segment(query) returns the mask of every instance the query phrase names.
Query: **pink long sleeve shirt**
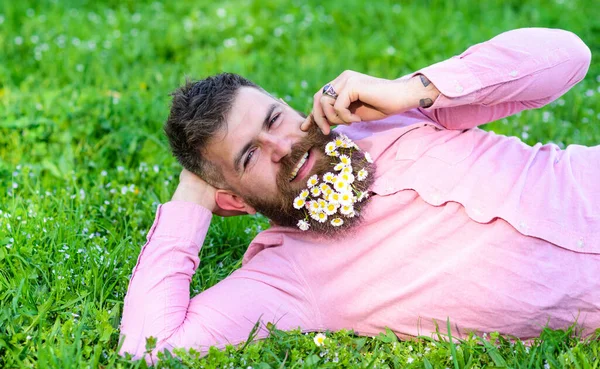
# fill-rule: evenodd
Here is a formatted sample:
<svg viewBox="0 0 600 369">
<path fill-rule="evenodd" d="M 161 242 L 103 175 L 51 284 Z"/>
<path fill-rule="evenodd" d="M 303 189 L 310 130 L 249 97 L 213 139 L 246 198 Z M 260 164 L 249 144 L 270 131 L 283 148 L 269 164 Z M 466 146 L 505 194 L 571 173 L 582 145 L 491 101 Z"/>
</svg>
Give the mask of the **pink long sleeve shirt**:
<svg viewBox="0 0 600 369">
<path fill-rule="evenodd" d="M 373 156 L 377 165 L 372 199 L 363 212 L 364 222 L 344 239 L 328 240 L 294 229 L 274 227 L 260 233 L 249 246 L 241 267 L 221 282 L 190 299 L 189 283 L 199 263 L 198 254 L 210 224 L 211 212 L 193 203 L 169 202 L 161 206 L 133 272 L 125 302 L 121 330 L 125 338 L 121 351 L 141 356 L 147 336 L 158 337 L 158 350 L 181 347 L 201 350 L 244 342 L 256 321 L 276 323 L 278 328 L 308 331 L 351 329 L 362 335 L 375 335 L 388 327 L 402 337 L 432 334 L 437 321 L 442 327 L 449 318 L 455 335 L 494 331 L 526 338 L 538 335 L 543 327 L 564 328 L 576 321 L 585 334 L 600 326 L 600 148 L 572 145 L 563 150 L 553 144 L 528 146 L 518 139 L 480 130 L 476 126 L 531 108 L 539 108 L 560 96 L 584 77 L 590 62 L 590 51 L 580 39 L 569 32 L 545 29 L 522 29 L 501 34 L 487 42 L 473 46 L 460 55 L 418 71 L 429 78 L 442 93 L 431 108 L 414 110 L 379 121 L 360 123 L 340 128 Z"/>
</svg>

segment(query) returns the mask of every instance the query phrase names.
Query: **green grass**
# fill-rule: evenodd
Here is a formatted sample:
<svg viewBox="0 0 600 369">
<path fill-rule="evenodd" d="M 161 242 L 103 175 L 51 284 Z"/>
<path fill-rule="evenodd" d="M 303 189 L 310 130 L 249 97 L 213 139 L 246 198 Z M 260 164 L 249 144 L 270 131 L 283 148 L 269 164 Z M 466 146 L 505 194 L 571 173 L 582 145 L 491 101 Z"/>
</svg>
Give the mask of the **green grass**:
<svg viewBox="0 0 600 369">
<path fill-rule="evenodd" d="M 395 78 L 458 53 L 507 29 L 529 26 L 559 27 L 576 32 L 590 47 L 595 56 L 586 79 L 558 101 L 540 111 L 531 111 L 488 125 L 497 132 L 518 136 L 528 143 L 549 142 L 595 145 L 600 142 L 600 26 L 600 9 L 594 0 L 556 1 L 405 1 L 400 5 L 384 1 L 212 1 L 49 1 L 20 0 L 0 2 L 0 247 L 0 367 L 140 367 L 144 362 L 131 363 L 117 355 L 118 327 L 128 280 L 158 203 L 167 201 L 175 188 L 180 167 L 173 161 L 161 128 L 168 112 L 169 93 L 189 76 L 198 78 L 222 71 L 236 72 L 251 78 L 300 110 L 307 111 L 313 92 L 346 68 L 386 78 Z M 546 331 L 529 347 L 491 335 L 486 338 L 472 337 L 459 344 L 457 340 L 397 342 L 390 334 L 368 339 L 347 332 L 329 333 L 324 347 L 316 347 L 310 335 L 273 330 L 271 338 L 240 350 L 213 351 L 202 360 L 193 353 L 180 353 L 181 359 L 165 358 L 164 367 L 246 368 L 330 366 L 444 368 L 510 367 L 599 368 L 599 341 L 582 341 L 571 331 Z M 202 263 L 190 287 L 195 293 L 213 285 L 237 268 L 248 243 L 266 223 L 262 217 L 214 219 L 201 255 Z"/>
</svg>

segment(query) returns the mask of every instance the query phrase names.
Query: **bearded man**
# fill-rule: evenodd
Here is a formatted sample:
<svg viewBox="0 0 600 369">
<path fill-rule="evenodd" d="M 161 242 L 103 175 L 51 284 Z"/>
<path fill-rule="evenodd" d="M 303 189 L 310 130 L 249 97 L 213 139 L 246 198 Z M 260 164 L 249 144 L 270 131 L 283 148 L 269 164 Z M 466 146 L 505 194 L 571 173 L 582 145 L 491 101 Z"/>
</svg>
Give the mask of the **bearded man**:
<svg viewBox="0 0 600 369">
<path fill-rule="evenodd" d="M 523 338 L 536 337 L 543 327 L 564 328 L 575 323 L 585 336 L 600 326 L 600 147 L 569 146 L 563 150 L 553 144 L 528 146 L 518 139 L 484 131 L 475 127 L 526 109 L 538 108 L 558 98 L 586 75 L 591 56 L 588 48 L 577 36 L 561 30 L 522 29 L 506 32 L 459 55 L 396 80 L 386 80 L 346 71 L 315 95 L 312 113 L 306 118 L 247 79 L 229 73 L 186 84 L 173 94 L 172 108 L 165 129 L 175 155 L 184 167 L 173 200 L 160 206 L 132 276 L 125 302 L 121 329 L 125 339 L 121 351 L 143 356 L 146 337 L 157 337 L 157 351 L 181 346 L 206 352 L 208 347 L 245 342 L 256 323 L 274 322 L 278 328 L 311 331 L 350 329 L 361 335 L 376 335 L 388 327 L 401 337 L 433 334 L 437 322 L 452 321 L 453 335 L 494 331 Z M 221 282 L 190 299 L 189 286 L 212 215 L 252 214 L 258 211 L 272 219 L 273 227 L 258 234 L 244 255 L 242 267 Z M 268 332 L 262 328 L 256 338 L 263 338 Z M 330 124 L 340 126 L 330 134 Z"/>
</svg>

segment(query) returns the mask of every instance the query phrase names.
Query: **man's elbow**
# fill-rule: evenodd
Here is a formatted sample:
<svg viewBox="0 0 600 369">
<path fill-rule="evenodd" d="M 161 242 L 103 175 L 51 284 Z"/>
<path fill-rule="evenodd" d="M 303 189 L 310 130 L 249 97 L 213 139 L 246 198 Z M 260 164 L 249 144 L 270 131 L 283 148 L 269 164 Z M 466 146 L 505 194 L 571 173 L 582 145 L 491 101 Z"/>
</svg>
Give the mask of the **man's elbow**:
<svg viewBox="0 0 600 369">
<path fill-rule="evenodd" d="M 575 74 L 574 79 L 578 82 L 582 80 L 586 75 L 591 63 L 592 54 L 590 49 L 579 36 L 569 31 L 564 31 L 566 40 L 565 43 L 568 49 L 571 61 L 574 66 Z"/>
</svg>

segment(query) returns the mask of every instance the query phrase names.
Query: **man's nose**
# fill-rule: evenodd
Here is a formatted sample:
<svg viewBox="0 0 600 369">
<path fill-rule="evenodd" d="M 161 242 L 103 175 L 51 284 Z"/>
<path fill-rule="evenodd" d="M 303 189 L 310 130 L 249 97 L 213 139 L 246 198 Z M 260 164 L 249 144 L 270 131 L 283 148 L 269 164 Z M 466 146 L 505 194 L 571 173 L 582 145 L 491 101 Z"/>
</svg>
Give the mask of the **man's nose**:
<svg viewBox="0 0 600 369">
<path fill-rule="evenodd" d="M 274 162 L 279 162 L 282 158 L 291 153 L 292 149 L 292 143 L 290 139 L 276 135 L 264 132 L 261 136 L 261 140 L 264 147 L 270 149 L 271 159 Z"/>
</svg>

